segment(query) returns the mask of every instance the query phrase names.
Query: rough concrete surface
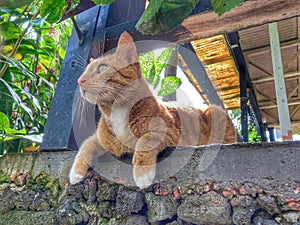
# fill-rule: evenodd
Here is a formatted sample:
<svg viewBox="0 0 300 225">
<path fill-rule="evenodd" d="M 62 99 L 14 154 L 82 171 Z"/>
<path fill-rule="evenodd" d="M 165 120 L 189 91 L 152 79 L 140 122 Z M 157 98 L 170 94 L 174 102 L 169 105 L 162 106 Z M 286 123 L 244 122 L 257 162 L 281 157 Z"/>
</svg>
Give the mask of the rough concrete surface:
<svg viewBox="0 0 300 225">
<path fill-rule="evenodd" d="M 122 178 L 120 182 L 116 183 L 106 179 L 92 169 L 84 181 L 76 185 L 68 185 L 68 174 L 76 153 L 72 151 L 63 151 L 6 155 L 0 158 L 0 225 L 37 224 L 133 224 L 183 224 L 228 225 L 232 224 L 255 225 L 300 225 L 300 143 L 294 142 L 278 143 L 218 145 L 197 148 L 191 147 L 179 147 L 175 149 L 169 149 L 159 156 L 156 183 L 144 190 L 140 190 L 132 185 L 130 158 L 126 157 L 121 161 L 109 156 L 105 159 L 97 159 L 97 165 L 102 165 L 102 170 L 109 169 L 106 173 L 117 179 Z M 129 166 L 121 167 L 125 163 Z M 130 178 L 125 179 L 125 175 Z"/>
</svg>

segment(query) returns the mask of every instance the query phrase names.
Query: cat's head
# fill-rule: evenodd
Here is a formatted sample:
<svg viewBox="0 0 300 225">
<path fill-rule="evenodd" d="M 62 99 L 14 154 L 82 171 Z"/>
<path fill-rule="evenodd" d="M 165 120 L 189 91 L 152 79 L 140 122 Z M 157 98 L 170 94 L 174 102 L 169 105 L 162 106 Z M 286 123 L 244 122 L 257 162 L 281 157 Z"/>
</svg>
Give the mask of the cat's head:
<svg viewBox="0 0 300 225">
<path fill-rule="evenodd" d="M 91 59 L 91 62 L 87 66 L 83 74 L 79 77 L 78 82 L 82 96 L 90 102 L 94 104 L 104 102 L 113 102 L 119 93 L 120 90 L 135 80 L 141 78 L 141 73 L 140 66 L 138 62 L 138 55 L 135 44 L 132 38 L 129 33 L 125 32 L 120 36 L 116 50 L 113 54 L 106 55 L 96 59 Z"/>
</svg>

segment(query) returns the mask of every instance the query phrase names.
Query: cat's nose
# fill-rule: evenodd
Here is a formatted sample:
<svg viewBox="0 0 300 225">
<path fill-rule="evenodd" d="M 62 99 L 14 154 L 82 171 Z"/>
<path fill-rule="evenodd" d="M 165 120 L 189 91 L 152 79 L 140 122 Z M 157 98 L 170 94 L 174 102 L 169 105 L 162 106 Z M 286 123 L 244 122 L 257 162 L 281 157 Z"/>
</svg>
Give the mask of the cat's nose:
<svg viewBox="0 0 300 225">
<path fill-rule="evenodd" d="M 77 81 L 78 84 L 81 85 L 85 82 L 85 81 L 86 80 L 81 77 L 79 77 L 79 79 Z"/>
</svg>

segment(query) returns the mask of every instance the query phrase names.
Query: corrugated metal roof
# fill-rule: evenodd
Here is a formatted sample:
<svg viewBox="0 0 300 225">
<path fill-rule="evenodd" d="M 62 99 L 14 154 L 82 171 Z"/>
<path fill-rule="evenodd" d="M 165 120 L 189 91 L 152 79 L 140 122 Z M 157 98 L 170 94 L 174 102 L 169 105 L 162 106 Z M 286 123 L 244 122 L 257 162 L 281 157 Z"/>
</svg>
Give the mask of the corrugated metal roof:
<svg viewBox="0 0 300 225">
<path fill-rule="evenodd" d="M 192 45 L 197 55 L 203 64 L 206 70 L 207 74 L 210 79 L 220 98 L 223 102 L 226 109 L 232 109 L 239 108 L 239 79 L 235 64 L 233 59 L 228 48 L 226 41 L 223 35 L 220 35 L 212 37 L 198 40 L 191 42 Z"/>
</svg>

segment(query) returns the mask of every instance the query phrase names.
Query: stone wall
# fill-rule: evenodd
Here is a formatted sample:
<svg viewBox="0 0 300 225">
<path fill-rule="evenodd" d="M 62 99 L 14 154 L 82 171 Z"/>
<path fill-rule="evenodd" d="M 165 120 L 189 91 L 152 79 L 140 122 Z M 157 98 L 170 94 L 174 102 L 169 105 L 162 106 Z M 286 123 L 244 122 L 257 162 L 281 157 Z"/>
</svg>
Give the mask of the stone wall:
<svg viewBox="0 0 300 225">
<path fill-rule="evenodd" d="M 67 176 L 76 152 L 48 152 L 12 155 L 6 155 L 0 159 L 0 225 L 9 225 L 20 224 L 24 225 L 77 224 L 126 224 L 130 225 L 159 224 L 183 224 L 228 225 L 232 224 L 241 225 L 253 224 L 258 225 L 300 225 L 300 143 L 291 142 L 276 144 L 243 144 L 203 147 L 196 148 L 190 147 L 183 147 L 177 148 L 175 153 L 170 150 L 160 156 L 160 161 L 167 160 L 170 156 L 179 159 L 184 155 L 190 154 L 191 158 L 182 168 L 169 178 L 158 181 L 150 187 L 141 191 L 137 187 L 114 183 L 105 179 L 92 170 L 82 183 L 72 186 L 68 184 Z M 118 173 L 115 169 L 110 173 Z M 162 172 L 168 168 L 161 168 Z"/>
</svg>

